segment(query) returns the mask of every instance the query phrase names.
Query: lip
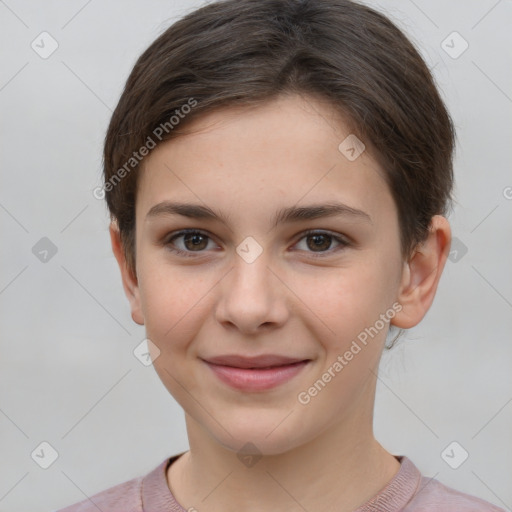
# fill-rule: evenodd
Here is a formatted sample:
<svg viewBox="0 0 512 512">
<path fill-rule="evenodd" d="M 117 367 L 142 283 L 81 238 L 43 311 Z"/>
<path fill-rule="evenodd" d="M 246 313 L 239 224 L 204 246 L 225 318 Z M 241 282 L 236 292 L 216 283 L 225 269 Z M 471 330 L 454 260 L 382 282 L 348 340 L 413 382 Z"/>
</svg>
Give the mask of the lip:
<svg viewBox="0 0 512 512">
<path fill-rule="evenodd" d="M 289 365 L 295 363 L 306 360 L 308 358 L 296 358 L 285 356 L 270 354 L 265 354 L 257 356 L 246 356 L 231 354 L 206 358 L 204 360 L 209 363 L 219 365 L 245 369 L 250 368 L 264 368 Z"/>
<path fill-rule="evenodd" d="M 236 389 L 246 391 L 264 391 L 278 386 L 288 381 L 297 375 L 309 364 L 310 360 L 274 355 L 265 355 L 254 357 L 249 357 L 232 355 L 214 357 L 203 360 L 205 363 L 221 381 Z"/>
</svg>

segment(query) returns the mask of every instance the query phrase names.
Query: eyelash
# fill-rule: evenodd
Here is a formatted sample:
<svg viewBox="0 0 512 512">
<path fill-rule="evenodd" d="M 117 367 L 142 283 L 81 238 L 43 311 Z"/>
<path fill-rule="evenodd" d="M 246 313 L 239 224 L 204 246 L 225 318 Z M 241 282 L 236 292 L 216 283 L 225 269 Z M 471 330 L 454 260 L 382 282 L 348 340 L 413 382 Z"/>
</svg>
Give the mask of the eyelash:
<svg viewBox="0 0 512 512">
<path fill-rule="evenodd" d="M 332 250 L 330 249 L 316 253 L 312 251 L 307 251 L 315 258 L 321 258 L 332 255 L 333 253 L 343 249 L 351 245 L 346 239 L 326 231 L 316 230 L 307 230 L 302 235 L 297 242 L 298 243 L 309 236 L 316 235 L 326 235 L 340 244 L 337 249 Z M 164 244 L 169 250 L 178 255 L 188 257 L 198 257 L 193 253 L 200 253 L 205 251 L 185 251 L 172 246 L 171 243 L 178 238 L 188 234 L 198 234 L 203 236 L 212 241 L 212 237 L 206 232 L 195 229 L 186 229 L 173 234 Z"/>
</svg>

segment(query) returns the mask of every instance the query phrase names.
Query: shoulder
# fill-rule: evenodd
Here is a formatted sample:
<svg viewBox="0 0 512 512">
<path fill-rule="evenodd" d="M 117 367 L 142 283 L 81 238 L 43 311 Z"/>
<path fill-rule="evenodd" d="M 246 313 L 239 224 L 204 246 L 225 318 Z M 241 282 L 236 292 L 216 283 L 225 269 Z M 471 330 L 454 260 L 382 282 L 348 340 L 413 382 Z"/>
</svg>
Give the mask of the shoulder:
<svg viewBox="0 0 512 512">
<path fill-rule="evenodd" d="M 144 476 L 140 476 L 109 488 L 81 501 L 62 509 L 57 510 L 56 512 L 98 512 L 98 510 L 103 510 L 111 512 L 142 512 L 141 487 Z"/>
<path fill-rule="evenodd" d="M 403 510 L 403 512 L 450 512 L 455 510 L 458 512 L 505 512 L 503 509 L 475 496 L 464 493 L 448 487 L 436 480 L 424 477 L 421 477 L 420 483 L 416 492 L 412 499 Z"/>
</svg>

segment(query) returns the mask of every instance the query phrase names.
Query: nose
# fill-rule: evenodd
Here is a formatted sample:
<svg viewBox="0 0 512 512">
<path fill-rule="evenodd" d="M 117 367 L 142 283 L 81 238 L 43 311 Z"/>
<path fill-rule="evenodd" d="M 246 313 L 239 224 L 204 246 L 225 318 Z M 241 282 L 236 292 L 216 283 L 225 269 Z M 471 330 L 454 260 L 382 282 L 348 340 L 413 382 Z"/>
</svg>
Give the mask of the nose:
<svg viewBox="0 0 512 512">
<path fill-rule="evenodd" d="M 250 263 L 237 255 L 235 256 L 233 268 L 220 283 L 220 295 L 216 308 L 216 320 L 228 329 L 236 329 L 245 334 L 256 334 L 261 331 L 280 327 L 285 323 L 289 315 L 289 309 L 288 302 L 290 293 L 278 271 L 271 268 L 272 264 L 263 252 L 258 258 Z"/>
</svg>

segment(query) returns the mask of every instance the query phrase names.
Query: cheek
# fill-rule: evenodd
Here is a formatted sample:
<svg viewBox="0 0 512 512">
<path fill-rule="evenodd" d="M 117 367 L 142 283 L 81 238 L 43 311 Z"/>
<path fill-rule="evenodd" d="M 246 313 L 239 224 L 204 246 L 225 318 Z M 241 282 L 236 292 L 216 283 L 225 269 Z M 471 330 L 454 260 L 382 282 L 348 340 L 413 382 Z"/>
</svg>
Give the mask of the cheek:
<svg viewBox="0 0 512 512">
<path fill-rule="evenodd" d="M 139 286 L 147 336 L 156 346 L 157 357 L 153 358 L 153 366 L 160 379 L 169 392 L 187 411 L 193 409 L 194 405 L 190 400 L 189 392 L 194 389 L 194 382 L 189 373 L 185 371 L 188 350 L 201 327 L 207 310 L 211 305 L 208 300 L 212 286 L 191 271 L 186 272 L 155 261 L 151 262 L 147 258 L 139 277 Z"/>
<path fill-rule="evenodd" d="M 141 258 L 141 270 L 139 276 L 139 287 L 142 307 L 148 338 L 153 340 L 162 352 L 177 350 L 186 345 L 197 330 L 197 324 L 209 302 L 209 297 L 212 286 L 208 279 L 203 279 L 196 268 L 191 267 L 179 269 L 154 258 Z"/>
<path fill-rule="evenodd" d="M 361 257 L 358 263 L 335 271 L 324 280 L 317 281 L 314 294 L 305 295 L 309 298 L 308 305 L 317 315 L 309 329 L 315 329 L 318 340 L 323 344 L 323 351 L 317 373 L 305 387 L 299 390 L 303 394 L 296 398 L 307 414 L 330 415 L 333 419 L 350 413 L 353 407 L 357 407 L 366 395 L 371 392 L 387 331 L 387 322 L 382 321 L 380 315 L 389 311 L 392 302 L 389 288 L 394 279 L 389 265 L 384 261 Z M 313 289 L 311 283 L 304 281 L 301 294 Z"/>
<path fill-rule="evenodd" d="M 357 254 L 350 263 L 338 268 L 328 269 L 320 269 L 313 275 L 307 277 L 301 276 L 295 280 L 293 287 L 305 312 L 309 310 L 309 315 L 318 332 L 320 339 L 325 339 L 339 348 L 348 343 L 367 327 L 371 326 L 392 304 L 397 278 L 396 265 L 391 264 L 392 259 L 368 252 Z"/>
</svg>

